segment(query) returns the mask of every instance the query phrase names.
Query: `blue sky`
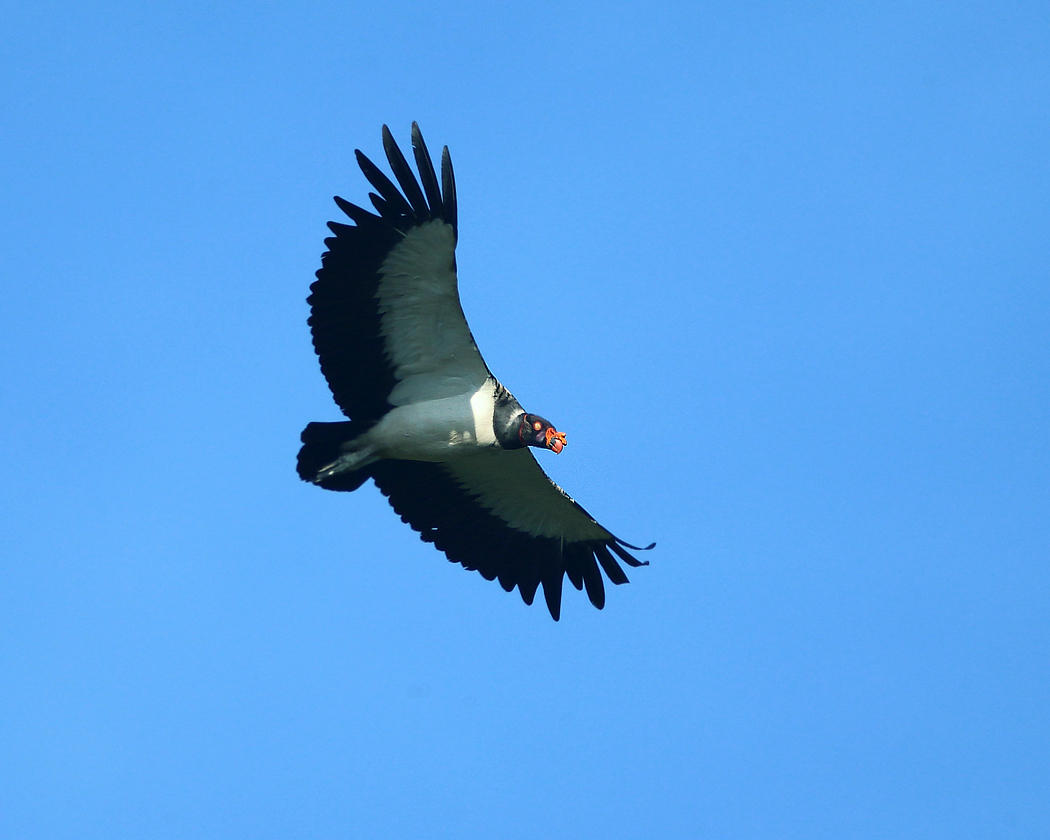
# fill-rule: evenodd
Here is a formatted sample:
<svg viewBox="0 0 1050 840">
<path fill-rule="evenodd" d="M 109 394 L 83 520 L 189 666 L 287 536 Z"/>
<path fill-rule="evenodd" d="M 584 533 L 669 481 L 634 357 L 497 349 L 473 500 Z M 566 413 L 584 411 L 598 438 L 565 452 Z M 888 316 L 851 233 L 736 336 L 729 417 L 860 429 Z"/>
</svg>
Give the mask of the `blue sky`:
<svg viewBox="0 0 1050 840">
<path fill-rule="evenodd" d="M 1043 837 L 1050 834 L 1050 569 L 1050 207 L 1050 9 L 1039 3 L 396 4 L 24 4 L 5 13 L 2 98 L 4 464 L 0 606 L 0 835 L 24 838 L 608 837 L 725 838 Z M 417 119 L 432 150 L 451 146 L 460 193 L 460 292 L 486 361 L 525 404 L 569 433 L 567 452 L 542 458 L 551 475 L 618 535 L 659 546 L 599 613 L 568 588 L 561 622 L 446 561 L 398 520 L 374 488 L 334 495 L 300 483 L 293 466 L 304 422 L 339 419 L 310 349 L 305 300 L 337 194 L 358 202 L 368 190 L 351 154 L 356 146 L 378 159 L 384 121 L 404 146 Z"/>
</svg>

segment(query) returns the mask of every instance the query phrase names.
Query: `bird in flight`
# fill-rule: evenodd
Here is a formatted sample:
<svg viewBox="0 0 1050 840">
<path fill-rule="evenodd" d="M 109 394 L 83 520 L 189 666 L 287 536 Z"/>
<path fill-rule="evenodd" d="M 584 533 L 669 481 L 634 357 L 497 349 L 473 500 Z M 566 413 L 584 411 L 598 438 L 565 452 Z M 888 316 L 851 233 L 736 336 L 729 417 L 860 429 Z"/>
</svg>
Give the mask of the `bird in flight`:
<svg viewBox="0 0 1050 840">
<path fill-rule="evenodd" d="M 382 129 L 383 147 L 396 184 L 358 149 L 356 160 L 375 192 L 369 194 L 374 213 L 336 196 L 335 202 L 353 223 L 328 222 L 331 233 L 308 299 L 313 346 L 333 397 L 348 421 L 309 423 L 302 432 L 297 467 L 300 478 L 328 490 L 354 491 L 371 478 L 402 519 L 452 560 L 511 591 L 516 587 L 525 603 L 531 605 L 540 586 L 552 618 L 559 620 L 564 576 L 600 610 L 606 602 L 602 571 L 614 585 L 629 582 L 620 562 L 635 567 L 646 565 L 627 550 L 650 550 L 626 543 L 602 526 L 546 475 L 529 448 L 563 452 L 567 437 L 542 416 L 526 411 L 489 370 L 468 327 L 459 299 L 455 255 L 458 233 L 456 186 L 448 148 L 443 148 L 439 178 L 418 126 L 413 122 L 411 138 L 418 179 L 385 124 Z"/>
</svg>

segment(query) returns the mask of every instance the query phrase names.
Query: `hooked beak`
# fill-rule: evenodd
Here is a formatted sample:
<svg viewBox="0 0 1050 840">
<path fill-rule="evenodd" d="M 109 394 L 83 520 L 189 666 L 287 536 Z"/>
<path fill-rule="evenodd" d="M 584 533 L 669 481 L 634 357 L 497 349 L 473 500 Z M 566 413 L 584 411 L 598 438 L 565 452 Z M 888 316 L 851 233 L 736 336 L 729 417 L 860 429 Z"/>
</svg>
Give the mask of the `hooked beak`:
<svg viewBox="0 0 1050 840">
<path fill-rule="evenodd" d="M 546 447 L 557 454 L 560 453 L 566 444 L 566 435 L 551 428 L 546 429 Z"/>
</svg>

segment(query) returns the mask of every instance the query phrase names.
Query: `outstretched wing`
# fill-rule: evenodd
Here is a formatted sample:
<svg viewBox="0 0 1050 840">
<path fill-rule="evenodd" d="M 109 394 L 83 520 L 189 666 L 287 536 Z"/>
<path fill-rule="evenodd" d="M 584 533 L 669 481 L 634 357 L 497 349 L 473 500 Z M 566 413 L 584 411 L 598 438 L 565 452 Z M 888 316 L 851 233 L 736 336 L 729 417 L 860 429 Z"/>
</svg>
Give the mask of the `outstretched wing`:
<svg viewBox="0 0 1050 840">
<path fill-rule="evenodd" d="M 371 212 L 337 197 L 335 201 L 355 224 L 328 223 L 334 235 L 324 240 L 328 249 L 311 290 L 309 324 L 321 368 L 338 405 L 349 418 L 369 422 L 380 418 L 391 406 L 461 393 L 480 387 L 489 374 L 468 327 L 459 300 L 454 252 L 457 239 L 457 210 L 455 181 L 447 146 L 442 152 L 440 184 L 417 124 L 412 125 L 412 148 L 419 175 L 418 181 L 387 127 L 383 125 L 383 145 L 397 186 L 359 151 L 355 152 L 359 166 L 377 192 L 368 194 L 377 212 Z"/>
<path fill-rule="evenodd" d="M 531 605 L 540 584 L 553 619 L 559 619 L 563 576 L 567 576 L 576 589 L 585 588 L 591 603 L 600 610 L 606 599 L 600 568 L 614 585 L 629 582 L 618 560 L 632 566 L 648 565 L 627 552 L 626 547 L 645 551 L 620 540 L 603 527 L 545 474 L 529 450 L 489 450 L 446 463 L 383 461 L 370 466 L 372 476 L 397 513 L 426 540 L 444 552 L 450 560 L 500 583 L 507 592 L 517 587 L 524 602 Z"/>
</svg>

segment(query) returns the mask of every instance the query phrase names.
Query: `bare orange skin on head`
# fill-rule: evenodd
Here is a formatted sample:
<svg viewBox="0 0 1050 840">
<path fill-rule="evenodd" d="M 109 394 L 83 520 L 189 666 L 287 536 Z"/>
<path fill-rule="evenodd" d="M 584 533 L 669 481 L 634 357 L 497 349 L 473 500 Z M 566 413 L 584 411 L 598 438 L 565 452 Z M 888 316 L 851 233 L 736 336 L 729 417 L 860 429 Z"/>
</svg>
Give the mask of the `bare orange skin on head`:
<svg viewBox="0 0 1050 840">
<path fill-rule="evenodd" d="M 566 435 L 551 428 L 546 429 L 546 446 L 556 454 L 560 453 L 566 444 Z"/>
</svg>

